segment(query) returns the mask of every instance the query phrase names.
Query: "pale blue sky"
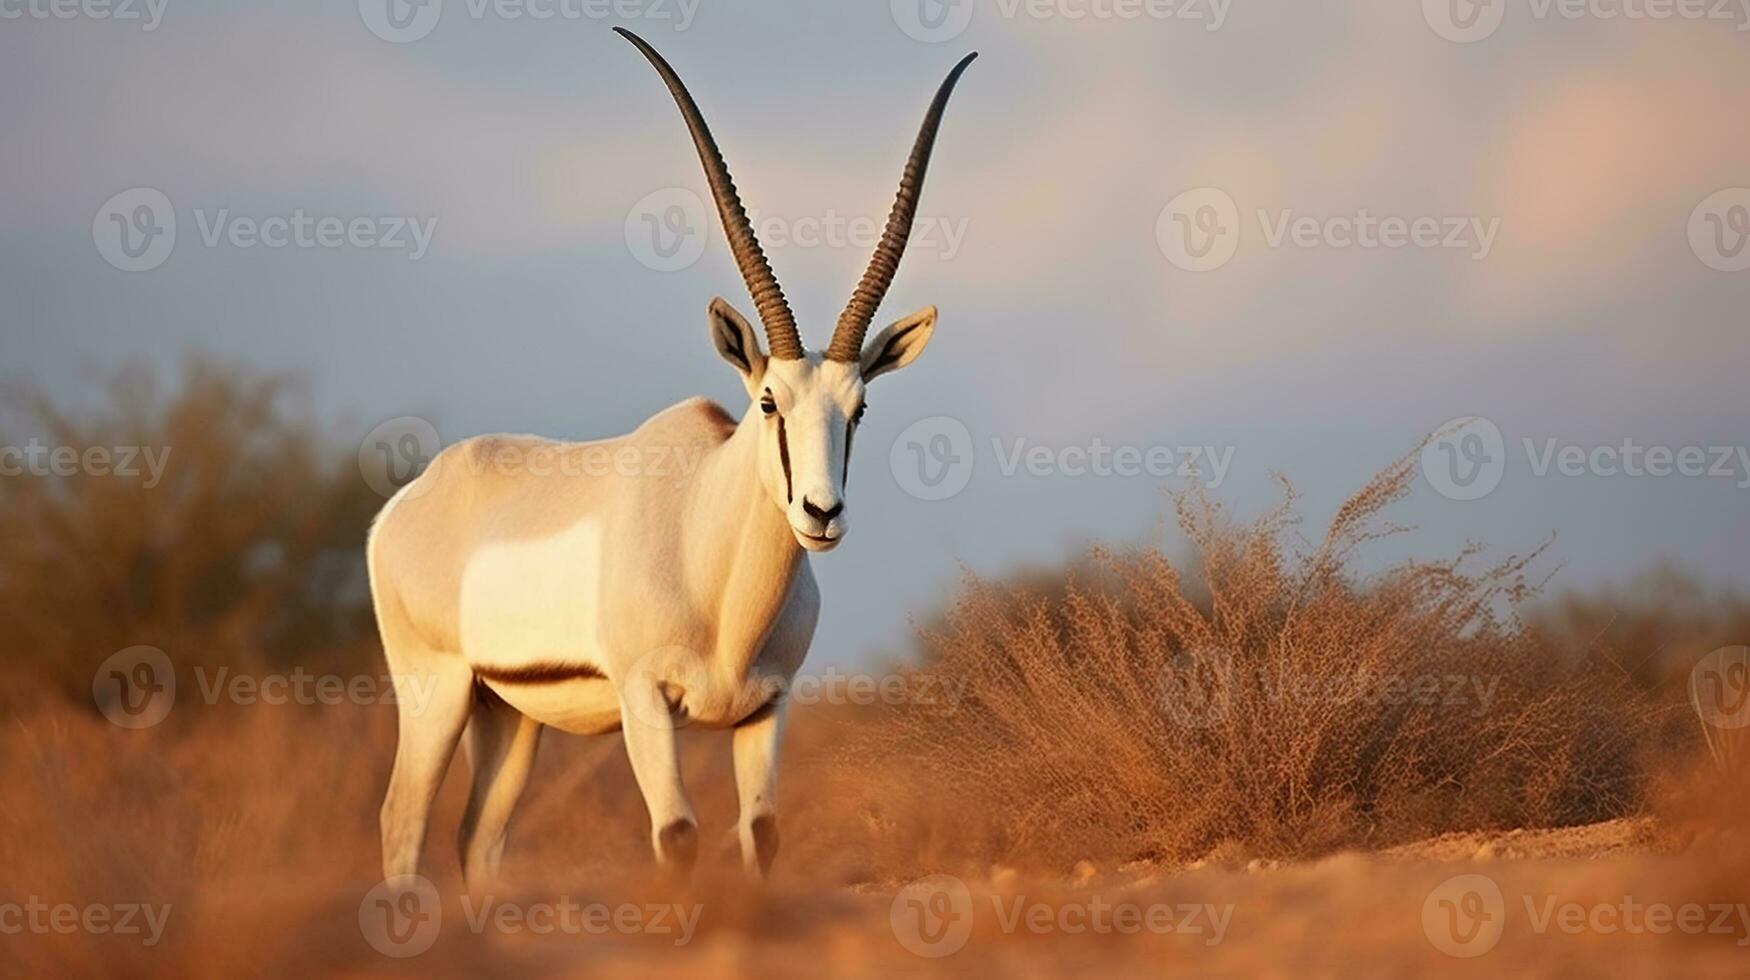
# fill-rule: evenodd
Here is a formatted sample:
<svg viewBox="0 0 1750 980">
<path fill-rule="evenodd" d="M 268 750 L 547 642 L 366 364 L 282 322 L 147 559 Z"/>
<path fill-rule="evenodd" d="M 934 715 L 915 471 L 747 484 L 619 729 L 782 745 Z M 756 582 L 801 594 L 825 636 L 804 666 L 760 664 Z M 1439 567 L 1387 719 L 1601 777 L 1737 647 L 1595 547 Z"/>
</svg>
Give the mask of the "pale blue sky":
<svg viewBox="0 0 1750 980">
<path fill-rule="evenodd" d="M 0 296 L 0 369 L 77 397 L 81 365 L 145 357 L 172 364 L 190 349 L 309 375 L 319 403 L 350 441 L 394 415 L 428 417 L 446 440 L 497 429 L 584 438 L 617 433 L 681 397 L 707 393 L 740 412 L 746 398 L 709 346 L 702 312 L 715 293 L 752 312 L 715 227 L 697 261 L 678 272 L 647 268 L 627 241 L 628 214 L 653 191 L 705 188 L 678 117 L 650 68 L 608 28 L 629 25 L 662 49 L 699 97 L 750 207 L 799 232 L 811 217 L 883 215 L 928 95 L 958 56 L 980 50 L 950 108 L 921 210 L 965 238 L 913 249 L 882 311 L 881 322 L 935 302 L 942 322 L 918 364 L 876 384 L 852 469 L 849 544 L 815 563 L 825 591 L 820 662 L 858 660 L 905 643 L 905 619 L 947 596 L 963 564 L 983 573 L 1062 558 L 1088 540 L 1137 541 L 1161 523 L 1168 480 L 1001 472 L 1000 445 L 1213 446 L 1233 453 L 1218 496 L 1250 515 L 1273 501 L 1272 471 L 1292 477 L 1315 529 L 1347 492 L 1448 419 L 1477 413 L 1499 426 L 1508 456 L 1498 489 L 1478 501 L 1449 500 L 1424 483 L 1397 514 L 1422 530 L 1379 554 L 1443 554 L 1467 538 L 1520 550 L 1557 531 L 1558 586 L 1621 580 L 1663 558 L 1739 584 L 1750 582 L 1746 461 L 1721 477 L 1537 476 L 1522 444 L 1734 447 L 1746 443 L 1749 272 L 1716 271 L 1690 243 L 1689 229 L 1717 230 L 1729 266 L 1739 197 L 1696 212 L 1715 192 L 1750 186 L 1750 142 L 1740 100 L 1750 85 L 1750 35 L 1738 23 L 1539 18 L 1530 2 L 1510 3 L 1496 33 L 1470 44 L 1440 37 L 1438 4 L 1232 2 L 1222 20 L 1064 18 L 1087 2 L 922 7 L 965 29 L 937 43 L 906 34 L 907 3 L 700 3 L 684 31 L 672 17 L 515 19 L 448 0 L 428 37 L 397 44 L 373 36 L 356 0 L 277 4 L 168 1 L 159 24 L 25 18 L 0 21 Z M 206 246 L 199 227 L 218 216 L 260 218 L 307 215 L 437 220 L 429 250 Z M 767 244 L 810 343 L 820 345 L 869 253 L 861 244 Z M 917 500 L 897 483 L 888 452 L 908 424 L 935 415 L 959 419 L 973 439 L 975 466 L 964 491 L 946 501 Z M 119 272 L 94 245 L 93 219 L 112 194 L 143 186 L 163 192 L 177 213 L 176 248 L 150 272 Z M 1210 186 L 1228 195 L 1241 229 L 1231 261 L 1202 273 L 1176 266 L 1156 233 L 1163 207 L 1183 192 Z M 1354 218 L 1368 216 L 1493 225 L 1490 247 L 1341 248 L 1342 228 L 1272 246 L 1272 228 L 1299 217 Z M 680 15 L 679 0 L 622 8 Z"/>
</svg>

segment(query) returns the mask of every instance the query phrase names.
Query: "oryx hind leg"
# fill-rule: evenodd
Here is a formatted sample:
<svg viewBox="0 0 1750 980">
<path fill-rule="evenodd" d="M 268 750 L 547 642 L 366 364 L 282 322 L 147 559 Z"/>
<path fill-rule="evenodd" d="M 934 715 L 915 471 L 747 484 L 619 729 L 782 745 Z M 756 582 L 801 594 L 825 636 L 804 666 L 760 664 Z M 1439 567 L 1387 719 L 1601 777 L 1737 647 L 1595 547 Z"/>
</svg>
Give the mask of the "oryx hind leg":
<svg viewBox="0 0 1750 980">
<path fill-rule="evenodd" d="M 473 674 L 461 656 L 389 643 L 385 651 L 397 697 L 399 728 L 395 759 L 380 817 L 385 879 L 418 872 L 430 810 L 469 715 L 473 699 Z"/>
<path fill-rule="evenodd" d="M 480 685 L 463 739 L 463 746 L 472 770 L 472 789 L 460 829 L 459 846 L 465 878 L 471 889 L 497 878 L 507 841 L 509 824 L 531 771 L 543 725 L 510 706 L 491 690 Z"/>
</svg>

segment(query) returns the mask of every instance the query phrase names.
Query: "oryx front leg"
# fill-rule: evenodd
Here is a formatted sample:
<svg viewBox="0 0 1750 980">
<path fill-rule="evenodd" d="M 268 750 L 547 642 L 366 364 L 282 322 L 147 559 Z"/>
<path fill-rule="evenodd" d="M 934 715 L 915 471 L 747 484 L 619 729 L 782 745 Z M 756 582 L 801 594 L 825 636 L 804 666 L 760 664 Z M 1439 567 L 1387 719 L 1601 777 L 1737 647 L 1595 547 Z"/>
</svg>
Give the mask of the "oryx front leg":
<svg viewBox="0 0 1750 980">
<path fill-rule="evenodd" d="M 623 734 L 630 762 L 651 819 L 653 845 L 659 865 L 669 872 L 684 874 L 690 872 L 696 860 L 698 845 L 697 823 L 681 779 L 674 713 L 656 681 L 647 675 L 629 678 L 620 689 Z"/>
<path fill-rule="evenodd" d="M 775 793 L 779 749 L 784 721 L 784 705 L 779 701 L 773 701 L 737 726 L 733 735 L 733 754 L 740 809 L 738 828 L 744 869 L 751 874 L 766 875 L 777 853 L 779 842 L 775 811 Z"/>
</svg>

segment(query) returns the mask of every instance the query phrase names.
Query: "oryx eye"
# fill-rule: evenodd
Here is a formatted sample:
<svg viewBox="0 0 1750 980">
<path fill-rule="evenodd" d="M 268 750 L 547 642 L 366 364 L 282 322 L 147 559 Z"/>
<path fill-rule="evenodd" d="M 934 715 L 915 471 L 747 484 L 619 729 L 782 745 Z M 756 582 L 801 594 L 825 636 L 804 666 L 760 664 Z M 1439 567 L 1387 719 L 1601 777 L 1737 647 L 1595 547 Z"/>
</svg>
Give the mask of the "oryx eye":
<svg viewBox="0 0 1750 980">
<path fill-rule="evenodd" d="M 859 423 L 863 418 L 867 409 L 867 402 L 860 404 L 852 416 L 852 422 Z"/>
<path fill-rule="evenodd" d="M 763 393 L 760 403 L 760 408 L 763 414 L 769 417 L 777 413 L 777 408 L 775 401 L 770 391 L 768 390 Z"/>
</svg>

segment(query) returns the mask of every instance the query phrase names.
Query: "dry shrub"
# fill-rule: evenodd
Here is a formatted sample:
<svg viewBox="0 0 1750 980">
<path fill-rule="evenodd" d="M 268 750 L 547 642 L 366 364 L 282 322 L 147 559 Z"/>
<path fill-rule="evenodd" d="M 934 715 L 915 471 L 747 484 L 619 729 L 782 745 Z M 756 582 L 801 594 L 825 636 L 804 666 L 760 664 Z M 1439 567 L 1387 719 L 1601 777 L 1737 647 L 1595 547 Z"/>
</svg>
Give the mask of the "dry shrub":
<svg viewBox="0 0 1750 980">
<path fill-rule="evenodd" d="M 1535 591 L 1525 572 L 1538 552 L 1481 566 L 1475 546 L 1446 561 L 1405 563 L 1368 577 L 1355 571 L 1358 548 L 1398 529 L 1379 520 L 1381 511 L 1408 491 L 1414 470 L 1408 457 L 1379 475 L 1343 505 L 1320 542 L 1295 547 L 1293 496 L 1255 523 L 1237 524 L 1198 493 L 1177 497 L 1177 517 L 1197 559 L 1189 570 L 1158 551 L 1096 552 L 1056 590 L 969 578 L 959 602 L 924 637 L 930 656 L 921 670 L 965 692 L 955 711 L 915 704 L 878 719 L 861 747 L 913 772 L 910 805 L 871 802 L 871 812 L 913 822 L 907 834 L 957 834 L 975 841 L 978 858 L 1027 864 L 1193 858 L 1211 851 L 1297 857 L 1349 846 L 1375 846 L 1462 828 L 1562 825 L 1618 816 L 1639 804 L 1637 755 L 1655 712 L 1622 672 L 1597 660 L 1552 657 L 1516 612 Z"/>
<path fill-rule="evenodd" d="M 371 635 L 359 541 L 378 500 L 309 419 L 289 409 L 295 391 L 283 377 L 250 375 L 195 358 L 187 364 L 178 391 L 166 396 L 151 369 L 127 367 L 100 381 L 95 404 L 68 406 L 31 387 L 13 388 L 0 445 L 70 448 L 83 459 L 89 449 L 109 454 L 106 470 L 129 465 L 117 447 L 132 455 L 133 475 L 86 470 L 70 474 L 38 471 L 0 477 L 0 664 L 28 670 L 89 706 L 92 670 L 118 649 L 143 644 L 163 648 L 178 667 L 242 662 L 305 663 Z M 144 452 L 163 464 L 156 483 Z"/>
<path fill-rule="evenodd" d="M 1625 585 L 1566 595 L 1533 609 L 1527 619 L 1544 644 L 1575 658 L 1602 657 L 1617 665 L 1643 687 L 1672 701 L 1685 701 L 1690 674 L 1696 663 L 1713 650 L 1750 641 L 1750 596 L 1723 588 L 1714 588 L 1678 568 L 1665 565 L 1642 572 Z M 1675 722 L 1685 724 L 1693 719 L 1680 714 Z"/>
</svg>

